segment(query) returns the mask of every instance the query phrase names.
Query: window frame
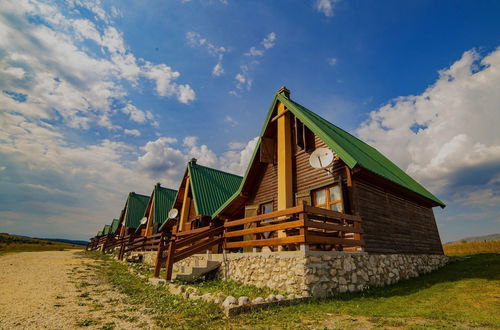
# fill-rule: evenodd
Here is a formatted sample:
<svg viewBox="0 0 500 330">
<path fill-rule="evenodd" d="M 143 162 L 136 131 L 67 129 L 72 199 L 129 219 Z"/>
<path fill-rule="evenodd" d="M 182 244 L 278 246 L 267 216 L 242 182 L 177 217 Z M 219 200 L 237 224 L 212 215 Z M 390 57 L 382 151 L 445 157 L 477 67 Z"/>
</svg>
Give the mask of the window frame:
<svg viewBox="0 0 500 330">
<path fill-rule="evenodd" d="M 334 211 L 336 210 L 332 210 L 331 206 L 336 204 L 340 204 L 341 211 L 335 211 L 344 213 L 344 203 L 342 190 L 342 186 L 339 182 L 320 187 L 311 191 L 312 202 L 313 206 L 330 210 Z M 331 193 L 331 188 L 338 187 L 340 194 L 340 199 L 335 200 L 331 201 L 330 199 Z M 320 204 L 317 203 L 317 196 L 316 196 L 319 191 L 323 191 L 325 194 L 325 202 Z"/>
<path fill-rule="evenodd" d="M 259 204 L 258 214 L 265 214 L 270 213 L 274 211 L 274 205 L 273 201 L 268 201 Z M 271 210 L 270 212 L 266 212 L 264 213 L 263 211 L 265 207 L 270 205 L 271 206 Z"/>
</svg>

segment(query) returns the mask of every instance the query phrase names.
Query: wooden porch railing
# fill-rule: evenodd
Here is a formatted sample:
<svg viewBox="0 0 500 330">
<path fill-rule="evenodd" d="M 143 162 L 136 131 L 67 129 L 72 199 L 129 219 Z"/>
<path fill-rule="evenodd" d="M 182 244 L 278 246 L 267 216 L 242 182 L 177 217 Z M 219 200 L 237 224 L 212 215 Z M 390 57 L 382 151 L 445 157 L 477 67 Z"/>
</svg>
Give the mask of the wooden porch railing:
<svg viewBox="0 0 500 330">
<path fill-rule="evenodd" d="M 351 215 L 325 209 L 304 205 L 233 221 L 227 221 L 224 225 L 226 231 L 224 235 L 225 241 L 224 249 L 238 249 L 244 247 L 282 246 L 301 245 L 316 245 L 323 246 L 327 245 L 336 250 L 343 251 L 345 247 L 361 247 L 365 245 L 361 237 L 362 232 L 361 225 L 361 218 L 357 215 Z M 282 238 L 272 234 L 278 231 L 283 231 L 287 234 Z M 253 240 L 243 240 L 243 235 L 255 235 Z"/>
</svg>

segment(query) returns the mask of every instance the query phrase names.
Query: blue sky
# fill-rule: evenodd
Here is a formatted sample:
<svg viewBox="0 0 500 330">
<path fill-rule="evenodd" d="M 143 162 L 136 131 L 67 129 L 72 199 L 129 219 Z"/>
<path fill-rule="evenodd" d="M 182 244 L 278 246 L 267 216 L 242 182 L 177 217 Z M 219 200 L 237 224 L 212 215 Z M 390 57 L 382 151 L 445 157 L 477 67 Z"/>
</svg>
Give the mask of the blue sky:
<svg viewBox="0 0 500 330">
<path fill-rule="evenodd" d="M 443 242 L 467 236 L 500 232 L 500 106 L 500 4 L 495 1 L 348 1 L 344 0 L 278 1 L 186 0 L 156 1 L 4 1 L 0 3 L 0 231 L 19 234 L 86 239 L 120 212 L 128 191 L 149 194 L 155 182 L 176 189 L 186 161 L 195 156 L 202 164 L 241 174 L 245 169 L 274 92 L 283 84 L 292 90 L 292 98 L 378 148 L 449 205 L 435 213 Z"/>
</svg>

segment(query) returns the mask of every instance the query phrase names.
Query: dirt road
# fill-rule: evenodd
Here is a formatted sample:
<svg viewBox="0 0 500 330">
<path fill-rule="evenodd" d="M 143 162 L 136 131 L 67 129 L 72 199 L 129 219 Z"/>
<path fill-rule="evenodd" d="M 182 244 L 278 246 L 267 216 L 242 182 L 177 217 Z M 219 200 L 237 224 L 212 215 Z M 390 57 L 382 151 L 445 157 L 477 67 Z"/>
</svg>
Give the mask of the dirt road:
<svg viewBox="0 0 500 330">
<path fill-rule="evenodd" d="M 115 291 L 99 277 L 95 269 L 99 262 L 84 256 L 81 251 L 68 251 L 27 252 L 11 254 L 0 256 L 0 329 L 67 329 L 83 327 L 90 329 L 131 329 L 144 328 L 149 329 L 154 327 L 151 319 L 135 306 L 126 303 L 126 296 Z"/>
</svg>

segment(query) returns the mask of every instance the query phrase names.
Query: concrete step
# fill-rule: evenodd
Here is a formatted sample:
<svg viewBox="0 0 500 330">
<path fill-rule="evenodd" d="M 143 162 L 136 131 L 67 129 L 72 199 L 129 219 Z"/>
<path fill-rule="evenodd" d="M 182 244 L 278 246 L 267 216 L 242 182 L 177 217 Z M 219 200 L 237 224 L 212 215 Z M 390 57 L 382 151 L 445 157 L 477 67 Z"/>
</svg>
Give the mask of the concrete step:
<svg viewBox="0 0 500 330">
<path fill-rule="evenodd" d="M 192 282 L 198 278 L 220 267 L 221 263 L 217 261 L 203 261 L 199 265 L 190 267 L 186 267 L 182 269 L 177 273 L 173 275 L 174 279 L 176 279 L 188 282 Z"/>
</svg>

